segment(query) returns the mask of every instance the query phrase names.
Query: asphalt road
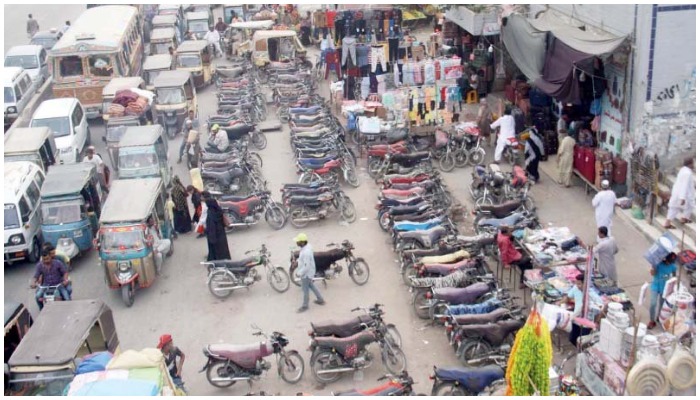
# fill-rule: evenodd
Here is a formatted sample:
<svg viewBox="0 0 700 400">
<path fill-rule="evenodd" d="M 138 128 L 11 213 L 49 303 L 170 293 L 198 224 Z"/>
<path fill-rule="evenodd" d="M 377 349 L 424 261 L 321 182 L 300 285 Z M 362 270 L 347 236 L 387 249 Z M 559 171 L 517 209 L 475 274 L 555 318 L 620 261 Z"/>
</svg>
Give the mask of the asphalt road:
<svg viewBox="0 0 700 400">
<path fill-rule="evenodd" d="M 122 349 L 138 349 L 155 346 L 161 333 L 170 333 L 186 356 L 183 378 L 192 395 L 242 395 L 251 390 L 246 383 L 238 383 L 229 389 L 217 389 L 208 384 L 204 375 L 196 373 L 206 362 L 201 350 L 206 344 L 217 343 L 243 344 L 257 341 L 251 334 L 251 323 L 268 332 L 275 330 L 286 334 L 292 339 L 288 348 L 298 350 L 305 359 L 307 369 L 301 382 L 293 386 L 284 383 L 277 375 L 274 369 L 253 384 L 253 390 L 285 394 L 301 392 L 328 394 L 333 390 L 376 387 L 376 379 L 385 373 L 376 346 L 372 351 L 376 357 L 374 365 L 363 372 L 364 377 L 347 375 L 338 382 L 324 387 L 318 386 L 309 369 L 307 348 L 309 323 L 351 316 L 350 309 L 375 303 L 385 304 L 386 321 L 396 324 L 401 334 L 408 359 L 408 371 L 417 383 L 414 388 L 421 393 L 429 393 L 431 382 L 427 379 L 433 365 L 459 365 L 440 328 L 428 326 L 412 314 L 409 293 L 401 281 L 397 262 L 385 234 L 378 228 L 374 209 L 377 187 L 362 170 L 360 188 L 345 190 L 356 205 L 358 220 L 350 225 L 339 224 L 337 217 L 311 224 L 305 230 L 314 249 L 321 250 L 328 243 L 347 239 L 354 243 L 356 256 L 365 257 L 371 270 L 369 282 L 363 286 L 356 286 L 345 273 L 320 289 L 328 305 L 318 306 L 312 303 L 310 310 L 302 314 L 295 313 L 301 302 L 301 290 L 293 285 L 286 293 L 278 294 L 263 280 L 253 285 L 249 291 L 239 291 L 223 301 L 214 298 L 206 288 L 206 269 L 199 264 L 206 256 L 206 239 L 196 239 L 193 234 L 182 235 L 175 242 L 175 254 L 166 261 L 163 274 L 151 288 L 137 292 L 135 304 L 130 309 L 124 306 L 118 292 L 107 289 L 97 255 L 93 250 L 75 261 L 72 276 L 75 299 L 100 298 L 112 308 Z M 532 190 L 543 224 L 567 225 L 585 241 L 594 244 L 595 223 L 589 197 L 579 188 L 564 190 L 544 175 L 541 183 Z M 234 258 L 242 258 L 245 251 L 258 248 L 264 242 L 271 251 L 273 262 L 287 269 L 292 239 L 299 231 L 288 224 L 283 230 L 275 231 L 263 224 L 229 234 L 229 245 Z M 636 299 L 638 288 L 647 276 L 641 255 L 649 245 L 640 234 L 616 219 L 615 229 L 620 251 L 617 258 L 620 280 Z M 263 171 L 275 198 L 280 199 L 278 190 L 283 183 L 297 182 L 286 130 L 268 133 L 268 147 L 261 152 L 264 160 Z M 45 5 L 37 12 L 36 7 L 20 6 L 8 12 L 13 7 L 5 7 L 6 47 L 18 36 L 14 32 L 23 31 L 25 13 L 33 11 L 43 27 L 42 18 L 62 21 L 73 16 L 80 6 L 58 6 L 49 14 Z M 24 302 L 34 315 L 38 313 L 32 290 L 27 287 L 33 271 L 32 265 L 24 263 L 5 267 L 4 299 Z M 470 179 L 471 168 L 466 168 L 444 175 L 457 199 L 470 206 L 466 189 Z M 198 92 L 202 122 L 215 111 L 214 86 Z M 175 172 L 188 185 L 189 174 L 184 165 L 175 163 L 181 137 L 170 142 L 169 156 Z M 101 139 L 104 129 L 99 121 L 91 123 L 93 142 L 106 157 Z M 365 166 L 364 160 L 359 160 L 358 165 Z M 277 120 L 273 114 L 267 120 Z"/>
<path fill-rule="evenodd" d="M 66 20 L 74 21 L 86 8 L 86 4 L 14 4 L 10 5 L 4 5 L 4 52 L 6 52 L 13 46 L 18 45 L 29 44 L 29 39 L 26 32 L 26 22 L 28 18 L 28 14 L 33 14 L 33 18 L 39 23 L 40 30 L 47 30 L 54 28 L 60 30 L 63 26 Z"/>
</svg>

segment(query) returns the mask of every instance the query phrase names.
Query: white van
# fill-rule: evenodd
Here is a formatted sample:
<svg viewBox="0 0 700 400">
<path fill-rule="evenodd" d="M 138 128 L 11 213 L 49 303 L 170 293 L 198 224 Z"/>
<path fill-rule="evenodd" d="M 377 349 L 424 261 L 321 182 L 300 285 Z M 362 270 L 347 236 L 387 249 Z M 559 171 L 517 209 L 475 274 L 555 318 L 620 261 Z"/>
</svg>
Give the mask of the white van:
<svg viewBox="0 0 700 400">
<path fill-rule="evenodd" d="M 31 127 L 48 127 L 52 132 L 57 146 L 59 150 L 59 163 L 73 163 L 80 162 L 84 147 L 90 145 L 91 141 L 89 128 L 84 109 L 78 99 L 74 98 L 60 98 L 43 101 L 34 113 L 29 125 Z"/>
<path fill-rule="evenodd" d="M 22 45 L 13 47 L 5 54 L 4 67 L 23 67 L 34 81 L 38 81 L 40 86 L 45 82 L 49 75 L 49 71 L 47 59 L 47 52 L 41 45 Z"/>
<path fill-rule="evenodd" d="M 35 263 L 40 259 L 41 242 L 40 191 L 45 179 L 43 171 L 34 163 L 28 161 L 4 162 L 4 260 L 8 263 L 19 260 L 26 259 L 30 262 Z"/>
<path fill-rule="evenodd" d="M 14 122 L 25 108 L 27 104 L 37 91 L 39 86 L 37 82 L 32 80 L 30 76 L 25 70 L 20 67 L 7 67 L 3 69 L 4 97 L 4 125 L 7 127 Z"/>
</svg>

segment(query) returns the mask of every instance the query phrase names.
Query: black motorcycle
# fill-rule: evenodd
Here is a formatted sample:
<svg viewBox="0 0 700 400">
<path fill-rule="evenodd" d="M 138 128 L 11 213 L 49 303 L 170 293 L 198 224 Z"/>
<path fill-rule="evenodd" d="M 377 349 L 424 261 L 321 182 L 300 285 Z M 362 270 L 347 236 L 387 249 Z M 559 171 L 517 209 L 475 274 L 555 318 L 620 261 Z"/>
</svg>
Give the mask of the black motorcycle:
<svg viewBox="0 0 700 400">
<path fill-rule="evenodd" d="M 375 328 L 379 330 L 384 334 L 391 345 L 401 348 L 402 342 L 401 336 L 394 324 L 387 324 L 383 319 L 384 312 L 381 308 L 383 304 L 375 304 L 369 308 L 364 308 L 358 307 L 351 310 L 352 312 L 364 310 L 365 314 L 340 321 L 326 321 L 323 323 L 311 323 L 312 330 L 308 332 L 311 338 L 330 336 L 341 338 L 351 336 L 369 328 Z"/>
<path fill-rule="evenodd" d="M 335 247 L 329 251 L 319 252 L 314 252 L 314 259 L 316 267 L 316 275 L 313 280 L 322 280 L 325 284 L 327 280 L 337 278 L 343 270 L 342 266 L 338 264 L 338 261 L 345 260 L 350 278 L 358 285 L 363 285 L 367 283 L 370 273 L 369 267 L 364 258 L 353 256 L 354 245 L 350 241 L 344 240 L 340 245 L 333 243 L 328 244 L 327 247 Z M 301 286 L 301 279 L 296 276 L 296 270 L 298 267 L 298 259 L 299 251 L 294 249 L 291 253 L 289 274 L 292 278 L 292 282 L 297 286 Z"/>
</svg>

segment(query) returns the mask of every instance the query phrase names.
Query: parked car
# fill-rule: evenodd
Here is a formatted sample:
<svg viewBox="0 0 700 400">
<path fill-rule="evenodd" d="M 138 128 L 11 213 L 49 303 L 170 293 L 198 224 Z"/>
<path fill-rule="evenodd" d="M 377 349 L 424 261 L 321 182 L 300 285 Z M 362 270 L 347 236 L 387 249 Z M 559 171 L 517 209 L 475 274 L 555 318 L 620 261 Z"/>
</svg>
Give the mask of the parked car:
<svg viewBox="0 0 700 400">
<path fill-rule="evenodd" d="M 34 35 L 31 39 L 30 44 L 35 45 L 40 45 L 46 50 L 52 49 L 55 44 L 59 41 L 62 36 L 62 32 L 59 32 L 57 29 L 53 28 L 51 30 L 45 31 L 40 31 L 34 34 Z"/>
<path fill-rule="evenodd" d="M 58 99 L 52 99 L 42 102 L 34 113 L 30 122 L 30 127 L 48 127 L 52 132 L 59 150 L 59 161 L 62 163 L 73 163 L 80 162 L 84 147 L 91 143 L 90 131 L 84 109 L 79 100 L 75 98 L 60 98 Z"/>
<path fill-rule="evenodd" d="M 22 45 L 20 46 L 14 46 L 5 54 L 4 67 L 22 67 L 30 76 L 32 80 L 37 81 L 41 85 L 45 82 L 49 75 L 49 70 L 47 60 L 47 52 L 41 45 Z"/>
<path fill-rule="evenodd" d="M 5 67 L 3 71 L 4 97 L 4 126 L 6 127 L 12 124 L 19 116 L 25 108 L 30 100 L 38 90 L 39 86 L 38 82 L 31 79 L 29 73 L 20 67 Z"/>
</svg>

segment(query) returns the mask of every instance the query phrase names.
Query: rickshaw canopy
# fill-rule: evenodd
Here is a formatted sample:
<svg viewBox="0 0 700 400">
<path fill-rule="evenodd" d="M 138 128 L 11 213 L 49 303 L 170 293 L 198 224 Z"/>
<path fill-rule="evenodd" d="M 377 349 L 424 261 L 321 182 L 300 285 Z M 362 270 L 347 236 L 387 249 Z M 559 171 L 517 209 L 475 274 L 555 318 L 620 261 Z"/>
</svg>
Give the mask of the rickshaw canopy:
<svg viewBox="0 0 700 400">
<path fill-rule="evenodd" d="M 177 22 L 177 18 L 176 16 L 171 14 L 166 14 L 168 15 L 155 15 L 152 20 L 151 24 L 153 25 L 151 26 L 164 25 L 175 25 Z"/>
<path fill-rule="evenodd" d="M 34 152 L 41 148 L 46 140 L 51 136 L 51 130 L 47 127 L 34 127 L 30 128 L 15 128 L 11 130 L 5 135 L 4 142 L 4 154 L 21 153 Z"/>
<path fill-rule="evenodd" d="M 155 124 L 154 125 L 136 126 L 128 127 L 119 142 L 119 147 L 148 146 L 154 144 L 162 135 L 162 129 L 161 125 Z"/>
<path fill-rule="evenodd" d="M 145 221 L 150 214 L 158 197 L 162 192 L 162 182 L 160 178 L 144 178 L 140 179 L 117 180 L 113 182 L 110 188 L 110 193 L 107 200 L 104 205 L 100 219 L 100 223 L 119 223 L 138 222 Z"/>
<path fill-rule="evenodd" d="M 192 52 L 199 53 L 208 46 L 208 42 L 205 40 L 186 40 L 179 45 L 177 49 L 177 53 L 185 53 Z"/>
<path fill-rule="evenodd" d="M 256 42 L 260 40 L 266 40 L 272 38 L 297 37 L 297 32 L 290 30 L 258 30 L 253 35 L 253 42 Z"/>
<path fill-rule="evenodd" d="M 229 27 L 236 29 L 268 30 L 274 25 L 274 21 L 270 20 L 265 20 L 261 21 L 254 21 L 236 22 L 229 24 Z"/>
<path fill-rule="evenodd" d="M 165 28 L 157 28 L 151 31 L 151 40 L 168 40 L 172 39 L 175 35 L 175 29 L 172 27 L 169 27 Z"/>
<path fill-rule="evenodd" d="M 11 301 L 5 301 L 4 308 L 5 306 L 4 318 L 5 322 L 4 323 L 5 327 L 26 307 L 22 303 Z"/>
<path fill-rule="evenodd" d="M 136 88 L 140 87 L 145 84 L 144 80 L 140 77 L 118 77 L 112 79 L 103 89 L 103 97 L 107 97 L 114 96 L 117 91 L 128 89 Z"/>
<path fill-rule="evenodd" d="M 187 21 L 196 20 L 209 20 L 209 13 L 208 13 L 204 11 L 195 11 L 191 12 L 186 12 L 186 17 Z"/>
<path fill-rule="evenodd" d="M 144 71 L 164 69 L 170 69 L 172 62 L 172 56 L 169 54 L 158 54 L 156 55 L 151 55 L 146 58 L 143 64 L 143 69 Z"/>
<path fill-rule="evenodd" d="M 43 198 L 64 196 L 79 193 L 96 173 L 96 166 L 92 163 L 77 163 L 73 164 L 67 164 L 57 165 L 50 169 L 46 176 L 46 179 L 41 189 L 41 197 Z"/>
<path fill-rule="evenodd" d="M 186 71 L 178 70 L 172 70 L 168 71 L 163 71 L 155 78 L 154 83 L 154 88 L 167 87 L 172 87 L 185 85 L 190 79 L 190 73 Z"/>
<path fill-rule="evenodd" d="M 31 366 L 57 366 L 64 365 L 72 361 L 89 336 L 92 327 L 98 321 L 110 351 L 114 351 L 118 345 L 111 309 L 100 300 L 73 300 L 69 301 L 54 302 L 46 305 L 34 322 L 31 328 L 12 355 L 8 363 L 10 367 Z"/>
</svg>

